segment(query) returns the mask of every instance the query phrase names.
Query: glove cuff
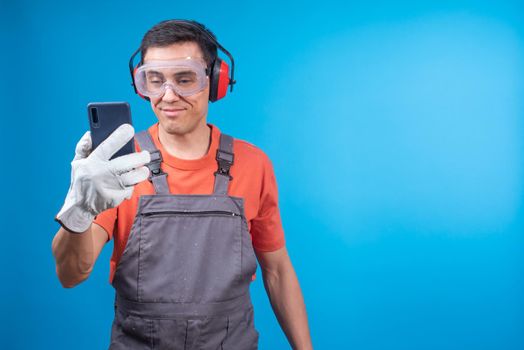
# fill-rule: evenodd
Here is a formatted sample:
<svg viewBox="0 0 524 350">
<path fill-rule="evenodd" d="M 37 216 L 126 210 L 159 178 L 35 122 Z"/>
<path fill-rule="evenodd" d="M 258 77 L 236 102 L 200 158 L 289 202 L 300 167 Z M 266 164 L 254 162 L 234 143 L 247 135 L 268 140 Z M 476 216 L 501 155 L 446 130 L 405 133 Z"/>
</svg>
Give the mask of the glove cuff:
<svg viewBox="0 0 524 350">
<path fill-rule="evenodd" d="M 93 221 L 94 217 L 91 213 L 85 211 L 80 208 L 75 206 L 71 206 L 71 207 L 65 210 L 61 210 L 57 215 L 55 219 L 64 229 L 72 233 L 78 234 L 83 233 L 90 227 Z"/>
</svg>

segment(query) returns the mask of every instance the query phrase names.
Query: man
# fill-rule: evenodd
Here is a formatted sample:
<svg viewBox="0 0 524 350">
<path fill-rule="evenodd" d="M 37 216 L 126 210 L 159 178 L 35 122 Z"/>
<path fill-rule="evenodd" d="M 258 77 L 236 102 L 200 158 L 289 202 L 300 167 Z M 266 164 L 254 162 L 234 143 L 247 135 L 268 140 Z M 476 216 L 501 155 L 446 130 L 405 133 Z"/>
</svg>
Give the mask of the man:
<svg viewBox="0 0 524 350">
<path fill-rule="evenodd" d="M 172 20 L 158 23 L 146 33 L 139 49 L 142 58 L 138 67 L 132 67 L 133 56 L 130 63 L 135 91 L 149 102 L 159 122 L 135 136 L 135 143 L 140 152 L 109 160 L 113 154 L 134 136 L 133 128 L 127 124 L 120 127 L 95 150 L 91 150 L 91 139 L 88 132 L 78 143 L 74 160 L 70 190 L 56 219 L 62 226 L 54 237 L 52 246 L 58 277 L 65 288 L 73 287 L 87 279 L 101 250 L 107 241 L 114 238 L 114 250 L 111 260 L 110 281 L 116 290 L 115 317 L 112 328 L 110 349 L 257 349 L 259 333 L 254 329 L 252 305 L 249 296 L 249 286 L 254 276 L 257 259 L 261 266 L 263 282 L 277 318 L 293 349 L 312 349 L 302 294 L 285 246 L 278 206 L 276 182 L 270 160 L 260 149 L 246 142 L 221 134 L 217 127 L 206 122 L 209 101 L 220 99 L 234 80 L 228 76 L 228 65 L 217 56 L 217 47 L 232 58 L 203 25 L 193 21 Z"/>
</svg>

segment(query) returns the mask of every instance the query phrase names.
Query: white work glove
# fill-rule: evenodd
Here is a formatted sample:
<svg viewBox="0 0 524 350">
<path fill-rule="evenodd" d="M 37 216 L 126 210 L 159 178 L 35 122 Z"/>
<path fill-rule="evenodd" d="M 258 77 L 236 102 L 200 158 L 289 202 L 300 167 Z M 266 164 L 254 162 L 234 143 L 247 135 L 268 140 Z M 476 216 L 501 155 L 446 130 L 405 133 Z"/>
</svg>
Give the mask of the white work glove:
<svg viewBox="0 0 524 350">
<path fill-rule="evenodd" d="M 92 142 L 90 132 L 86 132 L 77 144 L 74 158 L 72 162 L 71 184 L 62 208 L 55 218 L 66 230 L 76 233 L 82 233 L 89 228 L 95 216 L 107 209 L 118 206 L 125 198 L 130 199 L 133 193 L 134 185 L 148 178 L 150 170 L 144 165 L 150 162 L 150 153 L 146 151 L 126 155 L 110 160 L 111 156 L 123 147 L 134 135 L 134 128 L 129 124 L 123 124 L 118 128 L 92 152 Z"/>
</svg>

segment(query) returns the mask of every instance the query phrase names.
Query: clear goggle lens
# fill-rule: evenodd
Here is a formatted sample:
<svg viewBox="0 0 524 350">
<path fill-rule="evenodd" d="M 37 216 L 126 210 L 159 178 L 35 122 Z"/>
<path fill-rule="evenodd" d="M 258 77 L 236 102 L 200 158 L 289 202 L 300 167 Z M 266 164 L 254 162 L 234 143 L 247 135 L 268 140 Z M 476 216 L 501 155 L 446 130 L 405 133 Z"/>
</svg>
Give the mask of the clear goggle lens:
<svg viewBox="0 0 524 350">
<path fill-rule="evenodd" d="M 149 61 L 145 64 L 139 67 L 135 72 L 135 85 L 139 93 L 144 96 L 151 97 L 159 97 L 163 95 L 168 87 L 180 96 L 190 96 L 204 89 L 207 85 L 207 79 L 205 65 L 201 60 L 190 58 L 167 61 Z"/>
</svg>

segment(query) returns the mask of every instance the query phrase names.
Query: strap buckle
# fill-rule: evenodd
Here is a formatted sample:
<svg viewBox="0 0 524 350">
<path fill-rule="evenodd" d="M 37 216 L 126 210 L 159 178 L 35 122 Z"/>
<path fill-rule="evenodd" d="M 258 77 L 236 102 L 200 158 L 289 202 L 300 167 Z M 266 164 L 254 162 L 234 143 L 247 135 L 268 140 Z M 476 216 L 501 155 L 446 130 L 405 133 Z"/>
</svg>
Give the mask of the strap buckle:
<svg viewBox="0 0 524 350">
<path fill-rule="evenodd" d="M 216 158 L 218 165 L 218 170 L 214 173 L 215 175 L 219 174 L 225 176 L 226 176 L 231 180 L 234 178 L 229 174 L 230 168 L 234 163 L 234 155 L 233 153 L 218 149 L 217 151 Z"/>
<path fill-rule="evenodd" d="M 151 160 L 146 166 L 150 169 L 151 172 L 150 179 L 154 176 L 158 176 L 163 174 L 163 172 L 161 169 L 162 156 L 159 150 L 155 150 L 155 151 L 150 152 Z"/>
</svg>

